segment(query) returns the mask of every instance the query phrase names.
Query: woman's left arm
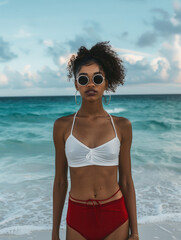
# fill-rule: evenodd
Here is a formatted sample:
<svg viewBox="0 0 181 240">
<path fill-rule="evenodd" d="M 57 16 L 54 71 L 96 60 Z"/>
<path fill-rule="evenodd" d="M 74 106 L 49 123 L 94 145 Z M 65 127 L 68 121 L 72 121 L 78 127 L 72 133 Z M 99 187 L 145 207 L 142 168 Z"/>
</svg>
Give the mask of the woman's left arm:
<svg viewBox="0 0 181 240">
<path fill-rule="evenodd" d="M 121 137 L 121 142 L 119 158 L 119 185 L 125 199 L 125 202 L 128 213 L 129 219 L 129 224 L 131 231 L 131 235 L 129 238 L 129 240 L 135 239 L 139 239 L 138 236 L 137 216 L 136 209 L 136 197 L 134 185 L 132 177 L 131 168 L 131 153 L 130 155 L 132 140 L 132 125 L 130 121 L 126 118 L 120 118 L 119 120 L 120 122 L 119 127 L 120 125 Z"/>
</svg>

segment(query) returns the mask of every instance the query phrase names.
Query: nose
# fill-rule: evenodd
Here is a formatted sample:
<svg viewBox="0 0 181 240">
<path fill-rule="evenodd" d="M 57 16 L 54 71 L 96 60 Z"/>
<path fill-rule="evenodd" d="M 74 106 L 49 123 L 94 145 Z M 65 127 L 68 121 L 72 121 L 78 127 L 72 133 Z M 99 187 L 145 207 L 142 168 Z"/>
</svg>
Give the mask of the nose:
<svg viewBox="0 0 181 240">
<path fill-rule="evenodd" d="M 88 87 L 90 85 L 91 86 L 96 84 L 93 82 L 93 76 L 89 76 L 89 81 L 87 85 Z"/>
</svg>

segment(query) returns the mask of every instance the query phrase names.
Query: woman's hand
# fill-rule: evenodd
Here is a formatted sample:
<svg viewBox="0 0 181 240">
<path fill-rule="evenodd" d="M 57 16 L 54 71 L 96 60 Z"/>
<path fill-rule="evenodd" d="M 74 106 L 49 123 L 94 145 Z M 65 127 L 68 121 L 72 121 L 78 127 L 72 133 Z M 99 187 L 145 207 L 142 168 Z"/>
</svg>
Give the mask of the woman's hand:
<svg viewBox="0 0 181 240">
<path fill-rule="evenodd" d="M 139 235 L 137 234 L 131 234 L 128 239 L 129 240 L 139 240 Z"/>
</svg>

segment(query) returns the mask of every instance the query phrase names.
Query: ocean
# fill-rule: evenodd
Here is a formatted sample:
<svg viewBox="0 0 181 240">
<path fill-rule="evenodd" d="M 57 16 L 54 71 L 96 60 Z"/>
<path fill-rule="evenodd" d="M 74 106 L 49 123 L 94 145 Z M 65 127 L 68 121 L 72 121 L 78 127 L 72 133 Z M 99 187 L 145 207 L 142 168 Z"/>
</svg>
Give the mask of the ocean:
<svg viewBox="0 0 181 240">
<path fill-rule="evenodd" d="M 43 97 L 1 97 L 0 100 L 0 214 L 0 234 L 15 234 L 19 235 L 29 233 L 34 230 L 52 230 L 53 195 L 53 185 L 55 173 L 55 151 L 53 141 L 53 126 L 54 122 L 57 118 L 75 113 L 81 107 L 76 105 L 74 96 L 47 96 Z M 131 160 L 132 176 L 134 183 L 136 195 L 137 213 L 138 223 L 158 222 L 167 220 L 181 222 L 181 107 L 181 95 L 173 94 L 167 95 L 112 95 L 110 105 L 103 105 L 104 109 L 112 115 L 128 118 L 132 124 L 132 130 L 133 136 L 131 150 Z M 65 228 L 66 224 L 66 215 L 68 204 L 68 192 L 70 189 L 70 175 L 68 170 L 68 178 L 69 184 L 62 217 L 61 228 Z M 80 101 L 80 96 L 78 96 L 78 101 Z"/>
</svg>

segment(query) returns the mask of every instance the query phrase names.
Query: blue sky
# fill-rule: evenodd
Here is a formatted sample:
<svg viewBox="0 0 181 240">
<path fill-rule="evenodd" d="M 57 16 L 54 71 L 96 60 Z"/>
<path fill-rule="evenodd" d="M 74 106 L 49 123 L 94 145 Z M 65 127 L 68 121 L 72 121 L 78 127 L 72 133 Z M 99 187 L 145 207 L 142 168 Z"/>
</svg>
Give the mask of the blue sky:
<svg viewBox="0 0 181 240">
<path fill-rule="evenodd" d="M 69 82 L 67 79 L 67 73 L 66 66 L 71 55 L 76 53 L 79 47 L 83 45 L 89 49 L 98 42 L 103 41 L 110 41 L 110 44 L 123 60 L 127 72 L 124 86 L 120 85 L 113 94 L 139 94 L 172 93 L 181 93 L 181 2 L 177 0 L 115 0 L 111 1 L 105 0 L 50 0 L 33 0 L 29 1 L 21 0 L 0 0 L 0 96 L 32 96 L 55 95 L 75 95 L 75 90 L 73 79 Z"/>
</svg>

